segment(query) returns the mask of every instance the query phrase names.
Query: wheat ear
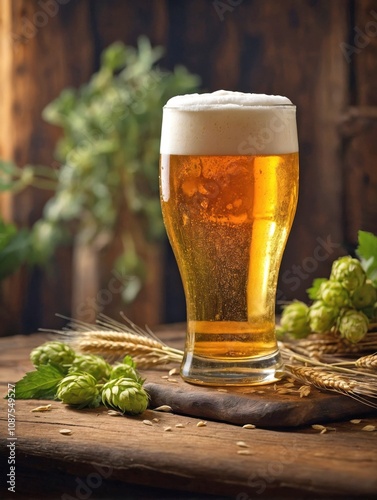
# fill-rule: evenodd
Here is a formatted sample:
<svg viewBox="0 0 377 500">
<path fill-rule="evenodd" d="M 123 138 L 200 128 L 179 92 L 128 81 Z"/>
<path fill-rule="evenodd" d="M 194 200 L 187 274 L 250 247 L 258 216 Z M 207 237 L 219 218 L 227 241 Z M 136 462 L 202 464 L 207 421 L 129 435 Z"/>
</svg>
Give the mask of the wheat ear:
<svg viewBox="0 0 377 500">
<path fill-rule="evenodd" d="M 357 379 L 356 376 L 352 377 L 344 374 L 340 375 L 333 372 L 314 367 L 310 367 L 293 365 L 285 365 L 285 370 L 302 383 L 316 387 L 317 389 L 339 393 L 345 395 L 354 399 L 361 403 L 377 409 L 377 403 L 372 399 L 377 397 L 377 386 L 370 381 Z"/>
<path fill-rule="evenodd" d="M 153 366 L 161 365 L 173 362 L 181 362 L 183 357 L 183 352 L 168 346 L 155 337 L 155 336 L 148 327 L 144 330 L 136 325 L 122 314 L 126 324 L 118 322 L 104 315 L 99 315 L 96 325 L 88 324 L 84 322 L 68 318 L 70 321 L 64 330 L 40 330 L 65 335 L 68 342 L 73 348 L 79 352 L 89 354 L 97 354 L 102 356 L 107 360 L 111 362 L 122 359 L 125 355 L 131 355 L 139 368 L 147 368 Z"/>
</svg>

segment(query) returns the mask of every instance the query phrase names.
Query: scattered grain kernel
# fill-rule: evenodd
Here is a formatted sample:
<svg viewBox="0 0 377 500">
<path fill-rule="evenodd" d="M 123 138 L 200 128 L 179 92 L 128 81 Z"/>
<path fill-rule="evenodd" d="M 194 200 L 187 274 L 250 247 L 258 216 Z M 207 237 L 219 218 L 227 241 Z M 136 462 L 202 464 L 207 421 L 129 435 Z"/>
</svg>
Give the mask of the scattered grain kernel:
<svg viewBox="0 0 377 500">
<path fill-rule="evenodd" d="M 167 426 L 163 428 L 164 432 L 168 432 L 172 431 L 172 427 L 171 426 Z"/>
<path fill-rule="evenodd" d="M 160 377 L 163 379 L 167 379 L 170 377 L 168 375 L 164 375 Z"/>
<path fill-rule="evenodd" d="M 172 408 L 168 405 L 162 405 L 154 409 L 154 411 L 171 412 L 172 412 Z"/>
<path fill-rule="evenodd" d="M 205 421 L 200 421 L 195 425 L 198 427 L 203 427 L 207 425 L 207 422 Z"/>
<path fill-rule="evenodd" d="M 169 377 L 170 376 L 174 375 L 178 373 L 177 368 L 174 368 L 172 369 L 168 372 Z"/>
<path fill-rule="evenodd" d="M 266 392 L 263 390 L 258 390 L 257 393 L 259 394 L 263 394 Z"/>
<path fill-rule="evenodd" d="M 249 448 L 249 445 L 243 441 L 238 441 L 237 440 L 236 445 L 243 448 Z"/>
<path fill-rule="evenodd" d="M 320 434 L 323 434 L 327 432 L 327 428 L 323 428 L 320 432 Z"/>
<path fill-rule="evenodd" d="M 177 428 L 184 428 L 185 426 L 181 423 L 179 423 L 174 426 Z"/>
<path fill-rule="evenodd" d="M 217 389 L 218 392 L 224 392 L 224 393 L 228 392 L 227 389 L 221 388 Z"/>
<path fill-rule="evenodd" d="M 174 378 L 170 378 L 170 377 L 166 380 L 172 383 L 178 383 L 178 380 Z"/>
<path fill-rule="evenodd" d="M 29 411 L 31 412 L 41 412 L 50 411 L 51 409 L 51 404 L 47 404 L 49 405 L 39 406 Z"/>
<path fill-rule="evenodd" d="M 114 410 L 110 410 L 106 413 L 108 413 L 108 415 L 116 417 L 118 416 L 122 416 L 123 415 L 119 412 Z"/>
<path fill-rule="evenodd" d="M 361 419 L 353 419 L 349 421 L 351 422 L 350 423 L 354 424 L 358 424 L 361 423 Z"/>
<path fill-rule="evenodd" d="M 244 449 L 240 450 L 237 450 L 237 454 L 242 455 L 251 455 L 251 454 L 250 450 Z"/>
<path fill-rule="evenodd" d="M 159 419 L 157 418 L 153 418 L 152 421 L 156 423 L 160 422 L 159 421 Z"/>
<path fill-rule="evenodd" d="M 311 427 L 315 430 L 321 430 L 326 429 L 325 426 L 318 424 L 313 424 Z"/>
<path fill-rule="evenodd" d="M 249 429 L 254 429 L 257 427 L 253 424 L 246 424 L 242 426 L 242 428 Z"/>
<path fill-rule="evenodd" d="M 284 384 L 284 387 L 289 388 L 291 388 L 295 386 L 295 384 L 291 382 L 288 382 Z"/>
<path fill-rule="evenodd" d="M 368 432 L 374 431 L 376 430 L 376 426 L 372 425 L 368 425 L 364 426 L 361 430 L 364 431 L 368 431 L 366 432 L 370 431 Z"/>
<path fill-rule="evenodd" d="M 60 429 L 59 432 L 60 434 L 65 435 L 71 435 L 72 433 L 73 432 L 69 429 Z"/>
<path fill-rule="evenodd" d="M 145 419 L 147 420 L 143 420 L 142 423 L 149 426 L 153 426 L 153 425 L 152 421 Z"/>
<path fill-rule="evenodd" d="M 311 390 L 311 387 L 307 385 L 302 385 L 298 390 L 300 397 L 300 398 L 305 397 L 306 397 L 310 394 Z"/>
<path fill-rule="evenodd" d="M 281 388 L 277 390 L 277 393 L 280 394 L 285 395 L 283 394 L 288 394 L 290 391 L 289 390 L 284 388 Z"/>
</svg>

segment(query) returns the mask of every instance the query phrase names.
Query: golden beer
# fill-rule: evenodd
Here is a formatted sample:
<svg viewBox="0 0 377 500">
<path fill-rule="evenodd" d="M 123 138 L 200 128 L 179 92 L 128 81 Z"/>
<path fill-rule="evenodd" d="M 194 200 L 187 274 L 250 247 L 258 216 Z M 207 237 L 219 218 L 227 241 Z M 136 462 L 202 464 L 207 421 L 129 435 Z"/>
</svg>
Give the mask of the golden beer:
<svg viewBox="0 0 377 500">
<path fill-rule="evenodd" d="M 172 154 L 166 153 L 163 128 L 160 168 L 161 202 L 165 225 L 181 274 L 187 305 L 187 333 L 184 359 L 180 374 L 188 381 L 213 385 L 232 385 L 265 383 L 276 379 L 276 371 L 281 367 L 275 334 L 275 298 L 278 273 L 283 252 L 292 223 L 297 202 L 298 186 L 298 155 L 296 142 L 292 151 L 286 151 L 275 144 L 265 146 L 274 154 L 223 154 L 224 146 L 216 145 L 220 154 L 207 154 L 207 146 L 199 145 L 204 154 L 198 154 L 198 141 L 189 142 L 184 148 L 172 147 Z M 200 119 L 200 115 L 208 116 L 208 109 L 184 112 L 197 115 L 179 119 L 180 126 Z M 229 115 L 216 112 L 218 123 L 229 121 Z M 247 149 L 238 136 L 238 150 Z M 204 119 L 206 134 L 212 122 Z M 245 111 L 252 115 L 253 108 Z M 194 154 L 187 154 L 191 148 Z M 233 142 L 230 149 L 235 150 Z"/>
</svg>

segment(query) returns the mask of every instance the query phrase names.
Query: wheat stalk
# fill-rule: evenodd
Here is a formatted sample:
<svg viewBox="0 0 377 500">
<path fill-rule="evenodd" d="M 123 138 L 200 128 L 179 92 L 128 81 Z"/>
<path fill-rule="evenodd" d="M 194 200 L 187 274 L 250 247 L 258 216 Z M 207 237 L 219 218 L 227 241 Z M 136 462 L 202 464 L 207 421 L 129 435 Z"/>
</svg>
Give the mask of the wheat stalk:
<svg viewBox="0 0 377 500">
<path fill-rule="evenodd" d="M 369 372 L 364 369 L 373 370 L 377 365 L 377 353 L 361 357 L 356 360 L 339 361 L 335 356 L 354 353 L 377 351 L 377 333 L 368 333 L 364 339 L 356 345 L 348 343 L 331 335 L 312 335 L 308 339 L 286 342 L 279 342 L 279 346 L 285 366 L 284 373 L 293 376 L 302 383 L 323 390 L 335 392 L 346 395 L 372 407 L 377 409 L 377 405 L 373 398 L 377 398 L 377 373 Z M 131 355 L 139 368 L 148 368 L 173 362 L 181 362 L 183 358 L 183 351 L 168 346 L 158 339 L 147 326 L 144 330 L 122 315 L 125 324 L 118 322 L 104 315 L 100 315 L 95 325 L 71 319 L 64 331 L 58 330 L 43 330 L 65 335 L 69 343 L 79 352 L 102 355 L 106 359 L 112 362 L 122 358 L 127 354 Z M 320 359 L 327 356 L 331 358 L 331 363 L 324 362 Z"/>
<path fill-rule="evenodd" d="M 330 370 L 319 369 L 318 367 L 313 367 L 290 365 L 285 364 L 285 369 L 289 374 L 293 376 L 302 383 L 313 386 L 320 390 L 330 391 L 342 394 L 352 398 L 364 404 L 377 409 L 377 403 L 372 399 L 377 397 L 377 388 L 375 380 L 359 379 L 357 375 L 350 376 L 345 374 L 337 374 Z"/>
<path fill-rule="evenodd" d="M 361 341 L 356 344 L 353 344 L 338 336 L 330 333 L 326 334 L 313 334 L 304 339 L 294 341 L 290 343 L 292 349 L 309 357 L 317 359 L 321 359 L 325 356 L 329 356 L 333 355 L 340 356 L 346 356 L 364 353 L 370 353 L 377 350 L 377 333 L 369 332 Z"/>
<path fill-rule="evenodd" d="M 369 355 L 358 358 L 355 362 L 355 366 L 372 370 L 376 370 L 377 368 L 377 352 L 373 354 Z"/>
<path fill-rule="evenodd" d="M 64 330 L 52 330 L 40 329 L 43 331 L 65 335 L 72 347 L 79 352 L 87 354 L 95 354 L 100 355 L 110 362 L 113 362 L 123 358 L 127 355 L 131 355 L 139 368 L 147 368 L 172 362 L 181 362 L 183 357 L 183 352 L 168 346 L 158 339 L 148 327 L 144 330 L 137 326 L 124 315 L 121 315 L 127 324 L 120 323 L 104 315 L 99 315 L 96 325 L 88 324 L 84 322 L 76 320 L 70 320 L 67 326 Z"/>
</svg>

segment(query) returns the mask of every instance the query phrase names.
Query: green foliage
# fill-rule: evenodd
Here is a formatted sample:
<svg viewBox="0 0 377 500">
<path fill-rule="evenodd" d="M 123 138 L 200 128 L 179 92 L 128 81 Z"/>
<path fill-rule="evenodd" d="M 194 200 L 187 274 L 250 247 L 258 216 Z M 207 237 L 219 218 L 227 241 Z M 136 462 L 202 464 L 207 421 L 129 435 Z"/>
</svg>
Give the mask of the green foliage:
<svg viewBox="0 0 377 500">
<path fill-rule="evenodd" d="M 373 235 L 372 233 L 363 231 L 358 231 L 358 246 L 356 252 L 361 262 L 361 264 L 367 276 L 367 278 L 371 280 L 377 288 L 377 236 Z"/>
<path fill-rule="evenodd" d="M 0 218 L 0 281 L 17 270 L 27 258 L 30 250 L 30 235 L 26 229 L 17 230 L 16 226 L 12 224 L 6 224 Z"/>
<path fill-rule="evenodd" d="M 356 343 L 365 337 L 369 329 L 373 328 L 377 320 L 377 236 L 367 232 L 359 231 L 358 236 L 358 247 L 356 253 L 360 260 L 347 256 L 341 257 L 334 261 L 329 279 L 323 278 L 315 278 L 311 287 L 307 289 L 308 297 L 314 302 L 308 307 L 297 301 L 291 303 L 283 309 L 280 327 L 277 332 L 281 335 L 286 334 L 293 336 L 304 336 L 312 332 L 322 333 L 333 332 L 352 343 Z M 307 315 L 309 326 L 307 329 L 305 306 L 308 310 Z"/>
<path fill-rule="evenodd" d="M 78 354 L 67 344 L 57 341 L 49 341 L 33 349 L 30 354 L 30 358 L 36 367 L 36 370 L 26 373 L 24 377 L 15 384 L 15 399 L 57 399 L 78 409 L 87 408 L 95 408 L 102 404 L 120 411 L 124 414 L 136 415 L 146 410 L 150 398 L 143 387 L 144 380 L 136 369 L 136 364 L 130 355 L 125 356 L 122 363 L 118 363 L 112 366 L 107 363 L 101 356 Z"/>
<path fill-rule="evenodd" d="M 48 122 L 63 129 L 63 135 L 56 148 L 56 155 L 61 164 L 57 171 L 43 167 L 25 167 L 21 169 L 9 162 L 0 162 L 0 190 L 11 190 L 15 192 L 29 185 L 53 189 L 55 193 L 45 206 L 42 219 L 34 225 L 30 239 L 30 260 L 34 263 L 42 264 L 46 262 L 58 246 L 72 237 L 78 237 L 82 243 L 91 243 L 97 238 L 105 235 L 108 242 L 117 233 L 122 232 L 123 252 L 113 266 L 130 278 L 123 294 L 124 301 L 131 302 L 140 290 L 145 274 L 144 264 L 137 250 L 136 233 L 146 235 L 147 240 L 156 240 L 164 234 L 159 198 L 158 173 L 159 147 L 163 105 L 171 96 L 195 91 L 199 84 L 199 77 L 191 74 L 183 67 L 178 66 L 171 72 L 162 71 L 156 64 L 164 53 L 161 47 L 152 47 L 146 37 L 140 37 L 137 48 L 127 46 L 119 42 L 112 44 L 102 53 L 100 69 L 79 89 L 66 89 L 44 109 L 43 117 Z M 137 216 L 137 229 L 128 222 Z M 120 223 L 120 217 L 129 224 Z"/>
<path fill-rule="evenodd" d="M 50 364 L 46 364 L 37 366 L 37 370 L 26 373 L 22 379 L 16 383 L 15 389 L 16 399 L 54 399 L 58 385 L 65 375 L 58 367 Z"/>
</svg>

